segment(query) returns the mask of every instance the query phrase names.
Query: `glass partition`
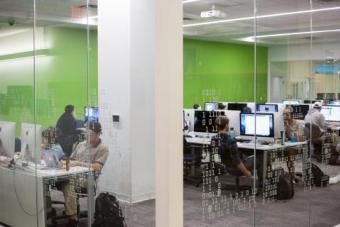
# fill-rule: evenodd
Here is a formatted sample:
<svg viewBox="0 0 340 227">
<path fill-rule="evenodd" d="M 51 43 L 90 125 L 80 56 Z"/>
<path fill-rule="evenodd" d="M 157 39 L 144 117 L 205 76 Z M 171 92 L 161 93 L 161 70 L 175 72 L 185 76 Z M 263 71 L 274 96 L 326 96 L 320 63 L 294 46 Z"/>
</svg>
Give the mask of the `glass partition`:
<svg viewBox="0 0 340 227">
<path fill-rule="evenodd" d="M 43 213 L 42 206 L 37 204 L 37 201 L 42 192 L 42 188 L 37 185 L 35 166 L 32 164 L 26 167 L 31 170 L 29 175 L 21 169 L 27 163 L 26 160 L 35 160 L 35 147 L 40 145 L 35 142 L 35 136 L 36 128 L 22 122 L 32 123 L 35 119 L 35 99 L 34 95 L 35 87 L 35 74 L 34 63 L 36 59 L 34 52 L 34 15 L 35 11 L 33 1 L 5 1 L 1 3 L 0 12 L 0 90 L 0 178 L 1 185 L 0 194 L 0 223 L 15 226 L 21 226 L 26 225 L 37 226 L 37 220 L 40 224 Z M 23 140 L 26 145 L 21 145 Z M 17 162 L 12 162 L 14 157 Z"/>
<path fill-rule="evenodd" d="M 253 213 L 256 202 L 255 198 L 256 190 L 256 159 L 253 146 L 240 147 L 240 137 L 242 132 L 241 113 L 255 111 L 255 92 L 254 69 L 255 63 L 254 44 L 240 42 L 241 34 L 245 31 L 250 36 L 254 36 L 254 6 L 252 1 L 248 1 L 241 4 L 228 1 L 183 1 L 184 17 L 183 21 L 184 35 L 184 78 L 183 137 L 184 145 L 183 150 L 184 172 L 184 226 L 234 226 L 239 225 L 250 226 L 254 224 Z M 261 72 L 266 73 L 266 59 L 267 49 L 259 46 L 258 51 L 263 58 L 257 60 L 261 65 Z M 257 92 L 265 99 L 266 84 L 264 79 L 259 79 L 263 81 Z M 254 139 L 253 135 L 244 133 L 243 138 L 250 141 Z"/>
<path fill-rule="evenodd" d="M 183 1 L 184 55 L 184 110 L 183 114 L 184 140 L 184 181 L 189 183 L 184 184 L 185 226 L 211 225 L 216 226 L 311 226 L 334 226 L 340 222 L 332 212 L 338 204 L 330 199 L 335 198 L 339 173 L 338 163 L 339 141 L 339 130 L 338 111 L 339 76 L 338 19 L 339 3 L 334 1 L 207 1 Z M 228 164 L 235 163 L 232 146 L 223 144 L 223 140 L 214 140 L 220 124 L 214 120 L 224 114 L 229 118 L 227 134 L 227 138 L 235 137 L 238 152 L 242 152 L 245 166 L 252 174 L 250 191 L 243 191 L 240 186 L 237 193 L 225 187 L 225 178 L 234 177 L 230 182 L 234 185 L 242 184 L 243 179 L 249 180 L 247 171 L 242 171 L 242 166 L 236 166 L 241 172 L 237 177 Z M 247 159 L 252 161 L 251 168 L 247 168 Z M 240 110 L 235 115 L 231 109 Z M 198 212 L 203 213 L 199 219 Z M 202 190 L 202 195 L 197 194 Z"/>
</svg>

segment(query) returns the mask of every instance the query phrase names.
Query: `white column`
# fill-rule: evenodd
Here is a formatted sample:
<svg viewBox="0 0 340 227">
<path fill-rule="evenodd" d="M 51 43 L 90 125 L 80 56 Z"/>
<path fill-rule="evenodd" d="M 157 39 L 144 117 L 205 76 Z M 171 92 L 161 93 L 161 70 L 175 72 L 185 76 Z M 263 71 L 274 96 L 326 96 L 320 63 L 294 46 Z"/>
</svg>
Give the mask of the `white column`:
<svg viewBox="0 0 340 227">
<path fill-rule="evenodd" d="M 156 197 L 156 227 L 179 227 L 183 226 L 183 162 L 182 128 L 183 86 L 183 52 L 182 21 L 182 4 L 181 0 L 156 0 L 155 14 L 156 22 L 156 75 L 155 82 L 156 130 Z"/>
<path fill-rule="evenodd" d="M 131 202 L 135 202 L 150 199 L 155 197 L 154 175 L 155 171 L 154 138 L 154 62 L 154 27 L 153 2 L 149 0 L 142 0 L 116 1 L 104 0 L 99 3 L 98 41 L 99 63 L 99 94 L 100 120 L 104 125 L 103 136 L 104 143 L 109 144 L 110 154 L 108 161 L 105 166 L 100 181 L 100 190 L 116 193 L 119 198 Z M 113 123 L 112 118 L 114 114 L 120 115 L 120 123 Z"/>
<path fill-rule="evenodd" d="M 103 141 L 109 145 L 110 155 L 100 179 L 100 190 L 112 192 L 122 199 L 133 202 L 154 198 L 156 192 L 156 226 L 168 227 L 179 227 L 183 225 L 182 144 L 181 124 L 182 120 L 182 50 L 182 5 L 180 0 L 171 1 L 165 0 L 126 0 L 122 1 L 100 0 L 98 11 L 98 52 L 100 121 L 103 125 Z M 112 114 L 120 114 L 120 123 L 116 124 L 112 122 Z"/>
</svg>

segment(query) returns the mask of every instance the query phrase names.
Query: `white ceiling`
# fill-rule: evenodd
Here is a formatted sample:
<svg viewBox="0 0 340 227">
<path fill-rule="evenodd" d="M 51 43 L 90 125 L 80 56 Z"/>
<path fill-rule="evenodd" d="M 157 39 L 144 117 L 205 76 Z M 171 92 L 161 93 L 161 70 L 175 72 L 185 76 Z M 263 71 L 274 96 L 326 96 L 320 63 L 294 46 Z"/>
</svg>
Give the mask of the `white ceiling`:
<svg viewBox="0 0 340 227">
<path fill-rule="evenodd" d="M 36 0 L 36 16 L 38 25 L 58 25 L 60 24 L 68 26 L 81 26 L 86 24 L 86 18 L 87 12 L 91 17 L 90 24 L 95 25 L 96 23 L 96 19 L 92 17 L 97 15 L 97 0 L 91 0 L 89 10 L 86 9 L 87 0 Z M 33 22 L 33 15 L 34 11 L 33 4 L 33 0 L 0 0 L 0 22 L 4 27 L 4 24 L 9 23 L 9 21 L 14 20 L 16 24 L 20 25 L 23 24 L 28 26 L 32 26 Z"/>
<path fill-rule="evenodd" d="M 309 13 L 296 15 L 285 16 L 257 19 L 257 35 L 279 34 L 293 32 L 305 32 L 311 30 L 311 20 L 313 25 L 312 30 L 327 30 L 340 29 L 340 10 L 333 10 L 333 11 Z M 86 23 L 86 16 L 87 12 L 86 5 L 87 0 L 36 0 L 36 7 L 37 25 L 84 26 Z M 225 19 L 233 19 L 254 16 L 254 0 L 199 0 L 183 5 L 184 25 L 213 21 L 218 19 L 204 19 L 200 18 L 201 11 L 209 10 L 214 3 L 216 8 L 228 14 Z M 184 27 L 184 35 L 191 38 L 224 42 L 244 42 L 239 39 L 254 36 L 254 18 L 249 20 L 192 27 Z M 340 0 L 313 0 L 310 6 L 310 0 L 256 0 L 257 16 L 305 10 L 335 7 L 340 7 Z M 33 0 L 0 0 L 0 28 L 8 26 L 8 21 L 14 18 L 16 26 L 23 25 L 32 26 L 33 22 Z M 309 43 L 311 34 L 259 39 L 264 45 L 279 44 Z M 314 42 L 340 42 L 340 32 L 314 34 L 313 37 Z M 97 0 L 91 0 L 90 5 L 95 6 L 89 8 L 88 12 L 91 17 L 90 24 L 95 26 L 98 22 L 92 17 L 97 15 Z"/>
<path fill-rule="evenodd" d="M 325 30 L 329 30 L 340 29 L 340 9 L 329 11 L 308 13 L 295 15 L 272 17 L 257 19 L 256 23 L 257 35 L 264 35 L 303 32 Z M 200 18 L 201 11 L 205 11 L 210 9 L 214 4 L 216 9 L 223 11 L 227 14 L 225 20 L 247 17 L 254 17 L 254 1 L 250 0 L 199 0 L 194 2 L 183 4 L 183 11 L 184 17 L 183 24 L 185 25 L 220 20 L 222 19 Z M 184 27 L 184 35 L 191 38 L 224 42 L 243 42 L 239 39 L 254 36 L 254 19 L 252 19 L 242 21 L 205 25 L 193 27 Z M 257 16 L 306 10 L 336 7 L 340 7 L 340 0 L 313 0 L 311 5 L 309 0 L 256 0 Z M 259 41 L 265 45 L 291 44 L 310 43 L 311 34 L 298 35 L 270 38 L 260 38 Z M 328 32 L 330 33 L 313 34 L 313 42 L 340 42 L 340 32 Z"/>
</svg>

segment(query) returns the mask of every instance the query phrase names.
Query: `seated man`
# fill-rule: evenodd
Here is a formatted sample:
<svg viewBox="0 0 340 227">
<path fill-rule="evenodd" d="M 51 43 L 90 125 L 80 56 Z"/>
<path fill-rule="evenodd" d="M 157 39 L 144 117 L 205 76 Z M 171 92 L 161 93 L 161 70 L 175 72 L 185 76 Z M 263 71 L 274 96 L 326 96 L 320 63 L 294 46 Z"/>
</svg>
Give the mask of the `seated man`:
<svg viewBox="0 0 340 227">
<path fill-rule="evenodd" d="M 240 151 L 237 146 L 237 143 L 235 139 L 231 139 L 228 134 L 229 128 L 229 119 L 225 116 L 220 116 L 216 118 L 215 123 L 218 128 L 218 134 L 212 138 L 212 147 L 218 147 L 220 157 L 223 163 L 227 168 L 238 169 L 242 175 L 247 177 L 251 177 L 254 164 L 254 156 L 247 157 L 242 153 Z"/>
<path fill-rule="evenodd" d="M 81 142 L 76 148 L 72 154 L 70 158 L 69 166 L 79 166 L 91 168 L 98 175 L 101 171 L 107 159 L 108 155 L 108 148 L 102 142 L 100 138 L 101 131 L 101 127 L 100 123 L 96 122 L 89 122 L 88 129 L 88 141 Z M 75 190 L 74 186 L 76 183 L 71 180 L 62 183 L 62 190 L 64 194 L 65 202 L 65 209 L 66 213 L 69 217 L 70 224 L 76 224 L 78 220 L 77 219 L 77 210 L 75 194 Z M 86 187 L 85 183 L 82 187 Z"/>
<path fill-rule="evenodd" d="M 314 103 L 313 107 L 308 113 L 305 117 L 305 123 L 309 123 L 318 126 L 321 132 L 325 132 L 327 129 L 326 120 L 325 122 L 325 117 L 321 112 L 321 103 L 317 102 L 315 103 Z"/>
<path fill-rule="evenodd" d="M 286 138 L 290 141 L 295 141 L 299 142 L 303 140 L 304 134 L 304 122 L 293 119 L 292 112 L 293 114 L 293 108 L 289 106 L 288 106 L 284 109 L 283 114 L 283 115 L 285 134 Z M 299 154 L 299 150 L 293 147 L 291 148 L 287 148 L 284 150 L 284 154 L 287 159 L 287 166 L 290 174 L 294 177 L 295 170 L 294 159 L 295 155 Z"/>
<path fill-rule="evenodd" d="M 304 140 L 303 139 L 304 129 L 304 122 L 293 119 L 292 112 L 293 114 L 293 108 L 289 106 L 288 106 L 284 109 L 283 113 L 284 127 L 285 131 L 285 135 L 288 140 L 292 140 L 294 137 L 297 142 Z"/>
<path fill-rule="evenodd" d="M 42 139 L 41 150 L 42 148 L 41 155 L 41 160 L 42 164 L 46 166 L 51 168 L 55 168 L 59 166 L 59 161 L 65 156 L 63 151 L 60 145 L 57 143 L 56 138 L 56 129 L 52 127 L 49 127 L 42 132 Z"/>
</svg>

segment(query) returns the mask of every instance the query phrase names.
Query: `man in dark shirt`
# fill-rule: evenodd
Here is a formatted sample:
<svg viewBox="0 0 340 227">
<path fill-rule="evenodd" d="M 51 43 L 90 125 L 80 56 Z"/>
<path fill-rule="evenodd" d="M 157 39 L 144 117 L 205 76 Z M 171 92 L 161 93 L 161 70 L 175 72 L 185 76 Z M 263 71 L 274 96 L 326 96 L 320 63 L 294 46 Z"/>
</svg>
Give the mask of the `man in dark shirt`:
<svg viewBox="0 0 340 227">
<path fill-rule="evenodd" d="M 218 152 L 221 158 L 221 160 L 227 168 L 235 169 L 240 171 L 240 174 L 243 174 L 244 176 L 251 177 L 252 175 L 252 171 L 254 164 L 254 157 L 252 156 L 247 157 L 238 149 L 236 140 L 230 138 L 228 134 L 229 128 L 229 119 L 225 116 L 220 116 L 216 118 L 215 123 L 218 128 L 218 134 L 212 138 L 212 147 L 218 147 Z"/>
<path fill-rule="evenodd" d="M 57 122 L 56 127 L 58 131 L 58 139 L 57 139 L 63 150 L 66 156 L 68 157 L 71 155 L 74 142 L 76 141 L 76 120 L 74 116 L 74 106 L 72 105 L 67 105 L 65 108 L 65 112 L 61 115 Z"/>
</svg>

